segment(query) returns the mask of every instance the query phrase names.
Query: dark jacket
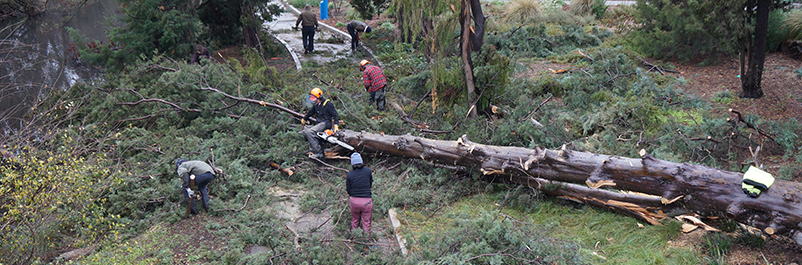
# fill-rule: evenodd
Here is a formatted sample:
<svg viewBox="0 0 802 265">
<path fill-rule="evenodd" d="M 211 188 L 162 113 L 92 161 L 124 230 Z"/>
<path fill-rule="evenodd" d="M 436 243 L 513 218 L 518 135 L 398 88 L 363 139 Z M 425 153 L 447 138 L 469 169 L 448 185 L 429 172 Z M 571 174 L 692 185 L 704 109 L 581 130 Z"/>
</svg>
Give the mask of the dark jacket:
<svg viewBox="0 0 802 265">
<path fill-rule="evenodd" d="M 348 194 L 352 197 L 365 198 L 371 198 L 372 194 L 371 193 L 372 181 L 373 183 L 371 168 L 363 167 L 358 169 L 354 169 L 347 173 L 346 184 L 346 190 Z"/>
<path fill-rule="evenodd" d="M 178 175 L 182 178 L 183 182 L 183 188 L 188 188 L 190 183 L 189 175 L 194 175 L 199 176 L 205 173 L 210 173 L 214 174 L 214 171 L 212 167 L 206 163 L 202 161 L 198 161 L 192 160 L 194 161 L 185 161 L 179 165 L 177 171 Z"/>
<path fill-rule="evenodd" d="M 349 27 L 353 28 L 359 32 L 364 32 L 367 27 L 367 24 L 364 22 L 358 20 L 354 20 L 349 23 L 348 26 Z"/>
<path fill-rule="evenodd" d="M 306 10 L 300 14 L 296 22 L 296 27 L 297 27 L 299 23 L 303 26 L 305 27 L 310 26 L 314 26 L 316 29 L 318 26 L 318 22 L 316 18 L 317 16 L 315 13 L 310 10 Z"/>
<path fill-rule="evenodd" d="M 339 116 L 332 102 L 322 97 L 320 98 L 321 104 L 316 104 L 311 108 L 307 111 L 303 118 L 308 121 L 310 117 L 314 116 L 318 123 L 322 122 L 326 122 L 329 128 L 333 125 L 338 125 L 339 120 Z"/>
</svg>

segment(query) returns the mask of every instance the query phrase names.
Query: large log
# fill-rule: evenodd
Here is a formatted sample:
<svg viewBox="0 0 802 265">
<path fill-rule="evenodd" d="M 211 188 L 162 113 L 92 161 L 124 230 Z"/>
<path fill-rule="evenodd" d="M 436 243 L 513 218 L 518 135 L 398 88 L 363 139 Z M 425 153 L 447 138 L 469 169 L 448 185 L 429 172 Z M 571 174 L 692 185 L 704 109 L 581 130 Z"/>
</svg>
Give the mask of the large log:
<svg viewBox="0 0 802 265">
<path fill-rule="evenodd" d="M 726 171 L 698 165 L 672 162 L 654 158 L 644 150 L 640 151 L 641 158 L 629 158 L 568 150 L 564 147 L 557 151 L 538 147 L 534 149 L 486 145 L 470 142 L 465 135 L 456 141 L 434 140 L 408 135 L 387 135 L 341 130 L 338 137 L 361 152 L 373 152 L 408 158 L 416 158 L 435 163 L 479 169 L 483 174 L 506 178 L 510 181 L 541 190 L 547 194 L 614 210 L 653 224 L 665 217 L 691 212 L 710 217 L 726 216 L 734 221 L 759 228 L 769 234 L 789 236 L 802 246 L 802 205 L 800 198 L 802 183 L 777 180 L 772 187 L 757 198 L 751 198 L 741 191 L 742 173 Z"/>
</svg>

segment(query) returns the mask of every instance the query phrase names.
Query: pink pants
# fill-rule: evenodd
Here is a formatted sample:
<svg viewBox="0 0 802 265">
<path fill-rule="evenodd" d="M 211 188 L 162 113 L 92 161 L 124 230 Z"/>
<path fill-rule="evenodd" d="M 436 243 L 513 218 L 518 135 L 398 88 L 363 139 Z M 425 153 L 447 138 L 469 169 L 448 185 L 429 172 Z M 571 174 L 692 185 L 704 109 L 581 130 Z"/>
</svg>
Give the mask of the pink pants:
<svg viewBox="0 0 802 265">
<path fill-rule="evenodd" d="M 358 227 L 361 219 L 363 234 L 370 232 L 371 225 L 372 211 L 373 206 L 371 198 L 364 198 L 350 197 L 350 201 L 351 213 L 352 217 L 351 222 L 350 229 L 354 229 Z"/>
</svg>

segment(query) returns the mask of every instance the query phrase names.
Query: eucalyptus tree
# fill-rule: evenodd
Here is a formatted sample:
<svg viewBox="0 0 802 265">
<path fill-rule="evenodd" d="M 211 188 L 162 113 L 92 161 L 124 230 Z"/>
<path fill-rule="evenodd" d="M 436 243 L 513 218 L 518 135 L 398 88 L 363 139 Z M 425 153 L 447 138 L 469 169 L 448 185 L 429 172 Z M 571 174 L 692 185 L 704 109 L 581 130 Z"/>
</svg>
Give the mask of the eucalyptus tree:
<svg viewBox="0 0 802 265">
<path fill-rule="evenodd" d="M 420 46 L 433 66 L 433 72 L 443 68 L 444 59 L 457 52 L 452 47 L 460 47 L 459 53 L 462 60 L 464 79 L 469 104 L 468 108 L 471 116 L 476 116 L 476 102 L 475 97 L 477 93 L 474 78 L 473 63 L 470 56 L 472 52 L 481 50 L 484 36 L 485 20 L 479 0 L 441 1 L 417 1 L 403 0 L 393 2 L 389 8 L 394 11 L 398 21 L 402 41 Z M 436 80 L 432 82 L 431 95 L 437 101 Z M 438 79 L 438 74 L 433 74 L 431 79 Z M 455 6 L 459 6 L 460 10 L 455 10 Z M 459 38 L 455 38 L 458 30 Z M 453 42 L 458 39 L 458 43 Z"/>
</svg>

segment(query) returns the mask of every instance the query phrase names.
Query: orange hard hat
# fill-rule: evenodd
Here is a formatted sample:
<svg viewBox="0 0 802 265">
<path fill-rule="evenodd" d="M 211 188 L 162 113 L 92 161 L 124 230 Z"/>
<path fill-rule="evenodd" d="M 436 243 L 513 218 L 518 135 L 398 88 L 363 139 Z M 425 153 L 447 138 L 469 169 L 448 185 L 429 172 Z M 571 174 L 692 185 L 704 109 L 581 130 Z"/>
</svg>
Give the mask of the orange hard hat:
<svg viewBox="0 0 802 265">
<path fill-rule="evenodd" d="M 322 90 L 319 88 L 316 87 L 311 90 L 310 94 L 316 96 L 314 97 L 320 98 L 322 95 Z"/>
<path fill-rule="evenodd" d="M 360 67 L 364 67 L 366 65 L 370 63 L 369 61 L 365 60 L 361 60 L 360 64 L 359 62 Z"/>
</svg>

